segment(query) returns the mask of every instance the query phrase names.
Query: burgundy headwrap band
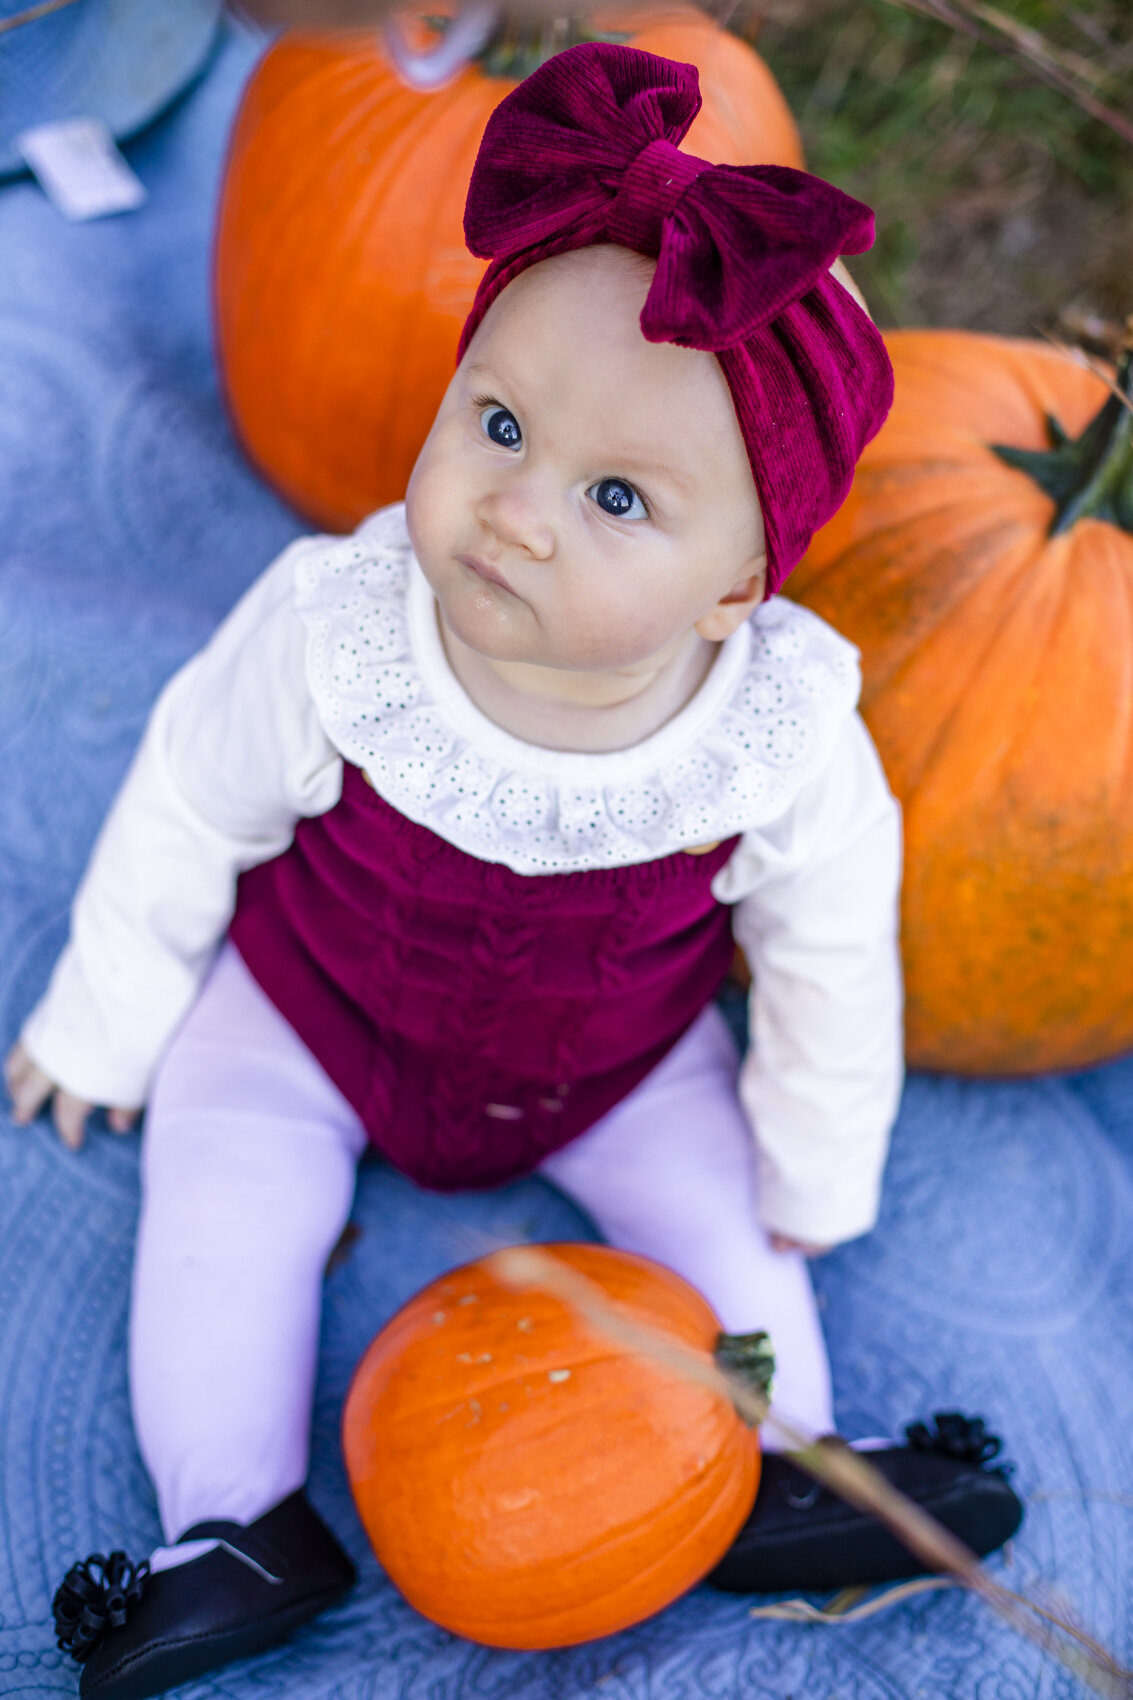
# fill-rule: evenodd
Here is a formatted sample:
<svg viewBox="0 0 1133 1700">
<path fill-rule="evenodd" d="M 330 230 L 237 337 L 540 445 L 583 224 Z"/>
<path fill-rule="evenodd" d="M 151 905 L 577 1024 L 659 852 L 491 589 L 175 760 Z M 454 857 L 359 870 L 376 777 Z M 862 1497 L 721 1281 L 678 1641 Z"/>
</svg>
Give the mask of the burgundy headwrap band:
<svg viewBox="0 0 1133 1700">
<path fill-rule="evenodd" d="M 885 418 L 892 400 L 892 371 L 881 335 L 847 290 L 828 274 L 837 255 L 864 251 L 874 240 L 870 209 L 807 173 L 782 166 L 715 166 L 678 150 L 701 106 L 697 70 L 633 48 L 595 43 L 571 47 L 545 63 L 507 96 L 488 121 L 472 176 L 465 210 L 465 235 L 471 253 L 490 260 L 462 334 L 460 356 L 495 298 L 522 270 L 553 255 L 600 243 L 617 243 L 658 260 L 640 322 L 645 338 L 714 352 L 729 384 L 762 507 L 768 550 L 767 595 L 774 593 L 848 492 L 856 460 Z"/>
</svg>

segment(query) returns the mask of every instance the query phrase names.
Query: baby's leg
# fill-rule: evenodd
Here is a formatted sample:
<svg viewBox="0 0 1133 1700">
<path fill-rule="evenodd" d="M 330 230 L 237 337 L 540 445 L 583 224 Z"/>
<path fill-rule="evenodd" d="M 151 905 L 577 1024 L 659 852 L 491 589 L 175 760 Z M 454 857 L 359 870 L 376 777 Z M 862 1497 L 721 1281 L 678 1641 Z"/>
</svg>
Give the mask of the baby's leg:
<svg viewBox="0 0 1133 1700">
<path fill-rule="evenodd" d="M 134 1277 L 130 1349 L 134 1417 L 141 1452 L 154 1483 L 167 1542 L 206 1518 L 251 1522 L 305 1482 L 325 1264 L 349 1215 L 365 1135 L 357 1116 L 227 944 L 164 1060 L 151 1098 L 143 1144 L 143 1199 Z"/>
<path fill-rule="evenodd" d="M 612 1245 L 651 1256 L 681 1274 L 705 1295 L 729 1332 L 768 1330 L 778 1360 L 773 1397 L 784 1413 L 820 1434 L 834 1429 L 828 1359 L 806 1262 L 800 1253 L 776 1253 L 758 1219 L 752 1137 L 736 1093 L 737 1053 L 721 1014 L 711 1005 L 648 1078 L 624 1101 L 585 1134 L 547 1159 L 539 1171 L 578 1203 Z M 763 1437 L 769 1450 L 778 1444 L 772 1424 Z"/>
</svg>

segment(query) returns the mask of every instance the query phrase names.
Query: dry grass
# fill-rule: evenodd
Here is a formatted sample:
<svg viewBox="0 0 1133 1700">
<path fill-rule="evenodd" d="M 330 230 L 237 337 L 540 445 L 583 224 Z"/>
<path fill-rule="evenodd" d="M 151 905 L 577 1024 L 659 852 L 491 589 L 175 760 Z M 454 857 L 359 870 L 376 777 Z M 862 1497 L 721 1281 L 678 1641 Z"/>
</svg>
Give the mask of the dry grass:
<svg viewBox="0 0 1133 1700">
<path fill-rule="evenodd" d="M 753 37 L 790 100 L 802 127 L 811 168 L 873 205 L 878 215 L 878 245 L 853 266 L 882 323 L 947 325 L 1023 335 L 1056 327 L 1063 312 L 1120 321 L 1133 311 L 1133 146 L 1083 107 L 1092 100 L 1127 118 L 1133 115 L 1133 9 L 1126 0 L 1005 0 L 999 10 L 967 0 L 742 0 L 732 27 Z M 982 39 L 925 13 L 942 8 L 977 31 Z M 1051 66 L 1066 88 L 1042 80 Z"/>
</svg>

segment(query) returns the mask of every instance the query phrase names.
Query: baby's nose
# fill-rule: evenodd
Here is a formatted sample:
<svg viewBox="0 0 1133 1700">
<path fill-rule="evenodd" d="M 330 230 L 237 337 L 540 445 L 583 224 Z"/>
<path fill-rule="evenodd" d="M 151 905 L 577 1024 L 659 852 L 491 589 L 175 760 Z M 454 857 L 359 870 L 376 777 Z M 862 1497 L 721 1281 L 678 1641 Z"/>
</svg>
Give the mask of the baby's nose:
<svg viewBox="0 0 1133 1700">
<path fill-rule="evenodd" d="M 503 544 L 523 550 L 536 560 L 549 559 L 554 550 L 554 535 L 544 505 L 533 492 L 517 487 L 492 490 L 483 496 L 478 506 L 478 517 Z"/>
</svg>

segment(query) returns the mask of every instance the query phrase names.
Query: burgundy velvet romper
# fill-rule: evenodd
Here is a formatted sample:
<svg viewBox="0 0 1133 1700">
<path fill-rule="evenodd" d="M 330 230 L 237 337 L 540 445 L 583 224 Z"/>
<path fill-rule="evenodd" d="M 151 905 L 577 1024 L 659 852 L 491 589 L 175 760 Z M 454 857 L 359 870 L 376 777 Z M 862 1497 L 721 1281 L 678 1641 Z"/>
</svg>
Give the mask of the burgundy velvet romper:
<svg viewBox="0 0 1133 1700">
<path fill-rule="evenodd" d="M 565 873 L 523 874 L 467 853 L 403 815 L 374 791 L 359 768 L 346 762 L 341 800 L 325 814 L 300 821 L 293 842 L 283 854 L 241 875 L 230 935 L 254 977 L 353 1106 L 378 1150 L 419 1184 L 442 1190 L 494 1185 L 528 1173 L 548 1154 L 584 1132 L 643 1081 L 711 999 L 732 961 L 730 911 L 713 897 L 711 883 L 736 846 L 734 838 L 701 855 L 681 851 L 640 864 Z"/>
</svg>

